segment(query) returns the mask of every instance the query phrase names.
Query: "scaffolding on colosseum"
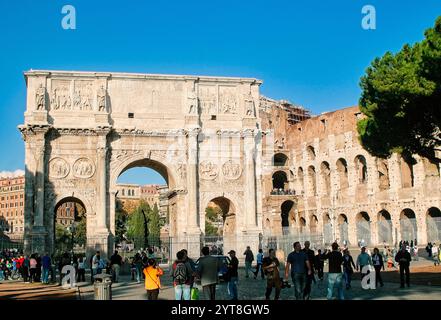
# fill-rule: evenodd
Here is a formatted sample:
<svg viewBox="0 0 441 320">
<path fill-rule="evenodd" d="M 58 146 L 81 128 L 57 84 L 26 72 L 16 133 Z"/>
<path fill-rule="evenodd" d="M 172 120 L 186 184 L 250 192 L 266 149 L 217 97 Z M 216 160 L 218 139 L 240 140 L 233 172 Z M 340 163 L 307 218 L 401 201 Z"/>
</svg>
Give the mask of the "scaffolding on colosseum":
<svg viewBox="0 0 441 320">
<path fill-rule="evenodd" d="M 260 105 L 260 109 L 266 112 L 270 112 L 274 108 L 279 108 L 287 112 L 287 119 L 288 123 L 292 125 L 311 118 L 310 111 L 301 106 L 292 103 L 286 100 L 275 100 L 261 95 L 260 101 L 261 101 Z"/>
</svg>

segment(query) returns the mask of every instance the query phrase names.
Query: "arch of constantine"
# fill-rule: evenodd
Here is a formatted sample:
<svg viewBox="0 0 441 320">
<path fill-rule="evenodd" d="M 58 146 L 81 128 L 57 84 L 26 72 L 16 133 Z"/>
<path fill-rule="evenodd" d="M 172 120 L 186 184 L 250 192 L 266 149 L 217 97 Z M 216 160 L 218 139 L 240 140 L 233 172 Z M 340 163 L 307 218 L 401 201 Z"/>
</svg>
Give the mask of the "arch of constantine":
<svg viewBox="0 0 441 320">
<path fill-rule="evenodd" d="M 312 117 L 303 109 L 282 101 L 271 100 L 260 95 L 261 80 L 247 78 L 52 71 L 30 71 L 25 73 L 27 97 L 24 125 L 18 126 L 25 142 L 25 252 L 54 251 L 55 209 L 67 199 L 77 199 L 84 207 L 87 220 L 87 248 L 108 253 L 114 248 L 116 181 L 122 173 L 133 167 L 149 167 L 160 173 L 168 184 L 170 237 L 175 239 L 175 249 L 188 248 L 190 256 L 198 256 L 205 226 L 205 207 L 214 204 L 218 205 L 227 219 L 223 233 L 225 249 L 244 250 L 248 244 L 256 249 L 266 239 L 315 239 L 317 243 L 329 243 L 335 239 L 355 246 L 362 240 L 365 244 L 395 243 L 400 240 L 417 239 L 420 244 L 440 239 L 441 197 L 440 166 L 418 157 L 416 164 L 395 155 L 386 160 L 373 158 L 359 144 L 356 132 L 356 121 L 361 115 L 357 106 Z"/>
</svg>

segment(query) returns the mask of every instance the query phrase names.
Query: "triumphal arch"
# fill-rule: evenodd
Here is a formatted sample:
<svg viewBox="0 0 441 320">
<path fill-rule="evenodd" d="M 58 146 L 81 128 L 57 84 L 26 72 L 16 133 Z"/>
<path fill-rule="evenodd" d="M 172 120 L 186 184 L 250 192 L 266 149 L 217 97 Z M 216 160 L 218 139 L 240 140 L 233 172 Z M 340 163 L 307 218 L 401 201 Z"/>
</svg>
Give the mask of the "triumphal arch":
<svg viewBox="0 0 441 320">
<path fill-rule="evenodd" d="M 243 250 L 246 245 L 257 246 L 262 229 L 261 220 L 260 167 L 261 129 L 258 115 L 259 89 L 262 82 L 256 79 L 216 77 L 87 72 L 44 71 L 30 71 L 25 73 L 27 97 L 24 125 L 18 126 L 25 142 L 26 183 L 25 188 L 25 252 L 52 252 L 54 248 L 55 210 L 64 201 L 75 199 L 83 203 L 87 217 L 87 247 L 91 250 L 99 249 L 108 254 L 114 247 L 116 180 L 124 171 L 134 167 L 144 166 L 158 171 L 166 180 L 169 190 L 170 236 L 177 241 L 176 247 L 186 247 L 192 256 L 198 256 L 205 223 L 205 209 L 209 203 L 217 203 L 224 209 L 228 224 L 224 231 L 225 249 Z"/>
</svg>

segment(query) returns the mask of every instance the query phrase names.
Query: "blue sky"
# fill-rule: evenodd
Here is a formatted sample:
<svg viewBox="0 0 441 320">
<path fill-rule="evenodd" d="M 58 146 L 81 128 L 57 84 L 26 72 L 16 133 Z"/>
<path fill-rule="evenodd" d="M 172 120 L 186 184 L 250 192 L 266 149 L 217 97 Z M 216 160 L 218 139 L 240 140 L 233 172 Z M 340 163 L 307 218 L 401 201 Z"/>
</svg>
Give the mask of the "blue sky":
<svg viewBox="0 0 441 320">
<path fill-rule="evenodd" d="M 404 44 L 422 40 L 425 28 L 432 27 L 437 16 L 441 14 L 441 2 L 437 0 L 362 0 L 322 0 L 302 1 L 298 0 L 276 1 L 259 0 L 189 1 L 40 0 L 0 1 L 0 122 L 0 171 L 24 169 L 24 146 L 16 126 L 22 123 L 25 106 L 25 84 L 22 73 L 29 69 L 54 69 L 212 75 L 254 77 L 264 80 L 261 90 L 262 94 L 278 99 L 282 98 L 303 105 L 315 114 L 357 104 L 360 92 L 358 81 L 371 61 L 388 50 L 397 51 Z M 119 179 L 124 182 L 149 183 L 162 183 L 161 177 L 141 170 L 130 170 Z M 366 4 L 375 5 L 377 16 L 377 29 L 368 31 L 361 28 L 361 8 Z M 63 30 L 61 8 L 68 4 L 73 5 L 77 12 L 77 30 Z"/>
</svg>

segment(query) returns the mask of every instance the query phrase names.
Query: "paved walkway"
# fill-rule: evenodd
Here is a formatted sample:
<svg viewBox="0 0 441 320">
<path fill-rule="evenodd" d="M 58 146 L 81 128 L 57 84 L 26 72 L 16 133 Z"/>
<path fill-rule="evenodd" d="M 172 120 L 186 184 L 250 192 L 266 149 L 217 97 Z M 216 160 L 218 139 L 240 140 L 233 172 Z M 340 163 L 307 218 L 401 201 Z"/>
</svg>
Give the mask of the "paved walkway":
<svg viewBox="0 0 441 320">
<path fill-rule="evenodd" d="M 399 289 L 399 272 L 395 269 L 383 273 L 383 278 L 386 286 L 373 290 L 362 290 L 358 274 L 355 274 L 351 290 L 345 290 L 345 299 L 350 300 L 376 300 L 380 299 L 393 300 L 419 300 L 424 299 L 441 300 L 441 266 L 434 267 L 432 261 L 422 257 L 419 261 L 412 262 L 411 269 L 411 288 Z M 79 284 L 79 290 L 72 289 L 66 290 L 57 285 L 25 284 L 20 281 L 1 281 L 0 286 L 0 299 L 71 299 L 94 300 L 94 289 L 90 282 Z M 113 300 L 146 300 L 146 295 L 143 283 L 138 284 L 127 275 L 122 275 L 119 282 L 112 285 Z M 244 270 L 240 268 L 238 288 L 240 299 L 263 300 L 267 281 L 259 279 L 245 278 Z M 163 288 L 160 293 L 160 299 L 169 300 L 174 300 L 174 292 L 168 270 L 168 266 L 163 266 L 165 273 L 162 279 Z M 313 285 L 311 297 L 315 300 L 326 300 L 326 277 L 324 282 Z M 228 299 L 226 284 L 222 282 L 217 288 L 217 299 L 222 300 Z M 281 299 L 286 300 L 294 299 L 294 287 L 282 290 Z M 91 279 L 88 274 L 85 279 Z M 283 274 L 283 267 L 281 273 Z"/>
</svg>

